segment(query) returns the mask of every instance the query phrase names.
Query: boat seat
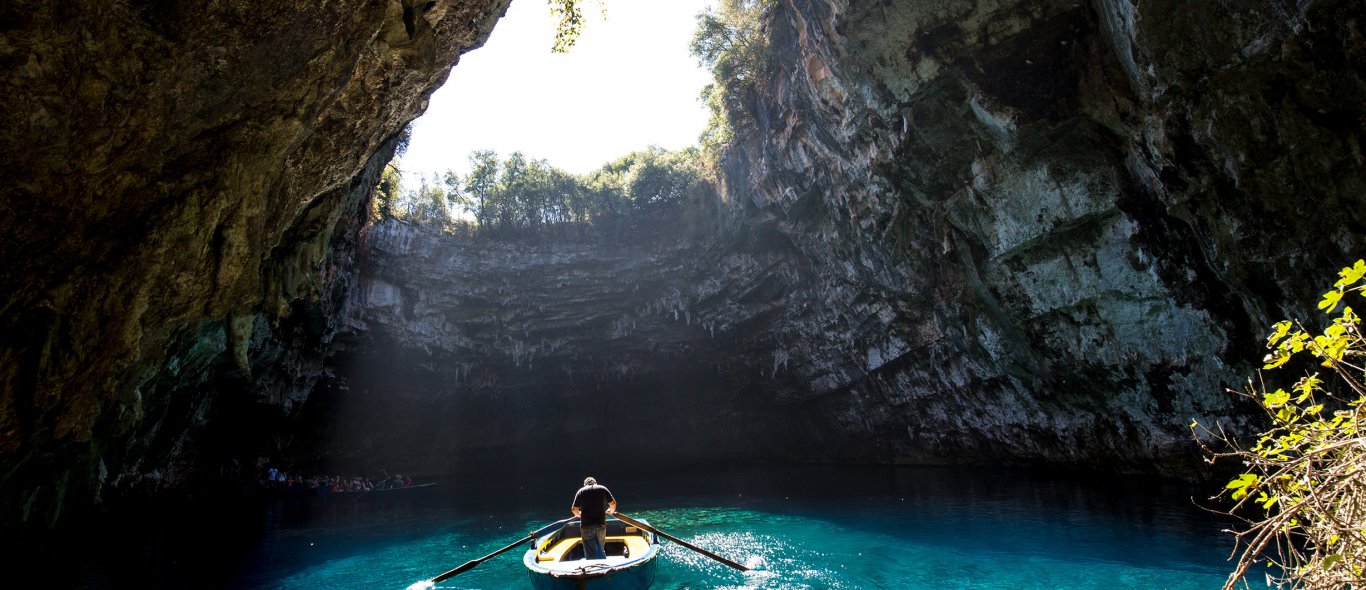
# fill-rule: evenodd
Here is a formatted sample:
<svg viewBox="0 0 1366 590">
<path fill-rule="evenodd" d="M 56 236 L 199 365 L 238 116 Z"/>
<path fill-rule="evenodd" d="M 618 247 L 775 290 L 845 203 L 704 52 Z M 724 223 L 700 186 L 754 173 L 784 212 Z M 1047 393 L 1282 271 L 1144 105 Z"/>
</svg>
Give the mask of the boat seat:
<svg viewBox="0 0 1366 590">
<path fill-rule="evenodd" d="M 537 553 L 537 562 L 553 562 L 564 561 L 567 556 L 575 555 L 580 559 L 584 552 L 580 549 L 581 539 L 576 536 L 562 539 L 547 549 Z M 606 545 L 610 548 L 614 545 L 621 546 L 628 551 L 631 556 L 642 556 L 649 550 L 649 543 L 647 539 L 638 535 L 612 535 L 605 538 Z M 609 556 L 615 554 L 609 549 Z M 614 555 L 621 555 L 619 552 Z"/>
<path fill-rule="evenodd" d="M 561 561 L 563 557 L 579 544 L 581 543 L 581 539 L 576 537 L 572 537 L 562 539 L 552 547 L 537 554 L 537 562 L 552 561 L 550 562 Z"/>
<path fill-rule="evenodd" d="M 644 555 L 649 551 L 650 545 L 647 539 L 638 535 L 631 535 L 617 538 L 625 542 L 626 546 L 629 551 L 629 555 L 633 557 L 639 557 Z"/>
</svg>

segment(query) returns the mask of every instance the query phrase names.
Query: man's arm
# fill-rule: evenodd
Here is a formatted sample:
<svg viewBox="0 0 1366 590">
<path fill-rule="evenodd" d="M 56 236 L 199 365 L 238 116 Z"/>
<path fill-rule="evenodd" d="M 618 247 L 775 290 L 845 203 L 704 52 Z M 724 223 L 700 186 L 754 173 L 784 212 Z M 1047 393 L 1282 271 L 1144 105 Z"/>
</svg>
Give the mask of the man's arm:
<svg viewBox="0 0 1366 590">
<path fill-rule="evenodd" d="M 607 510 L 607 514 L 615 514 L 617 506 L 617 501 L 614 499 L 609 502 Z"/>
<path fill-rule="evenodd" d="M 581 511 L 579 507 L 577 506 L 571 506 L 571 511 L 576 518 L 581 518 Z"/>
</svg>

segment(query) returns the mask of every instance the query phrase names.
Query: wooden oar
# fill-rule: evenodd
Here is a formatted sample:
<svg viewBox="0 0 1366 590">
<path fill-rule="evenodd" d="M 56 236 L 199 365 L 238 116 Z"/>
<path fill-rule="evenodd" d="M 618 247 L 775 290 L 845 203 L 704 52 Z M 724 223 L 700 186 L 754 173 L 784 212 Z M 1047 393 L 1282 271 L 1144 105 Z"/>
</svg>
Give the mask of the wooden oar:
<svg viewBox="0 0 1366 590">
<path fill-rule="evenodd" d="M 430 585 L 443 581 L 473 568 L 485 561 L 519 546 L 538 537 L 543 533 L 558 525 L 564 525 L 576 519 L 572 517 L 552 523 L 536 531 L 517 541 L 487 555 L 467 562 L 453 569 L 443 573 L 429 580 Z"/>
<path fill-rule="evenodd" d="M 619 512 L 616 512 L 611 515 L 624 522 L 660 536 L 740 571 L 749 571 L 750 568 L 693 545 L 663 532 L 647 524 L 627 516 Z"/>
</svg>

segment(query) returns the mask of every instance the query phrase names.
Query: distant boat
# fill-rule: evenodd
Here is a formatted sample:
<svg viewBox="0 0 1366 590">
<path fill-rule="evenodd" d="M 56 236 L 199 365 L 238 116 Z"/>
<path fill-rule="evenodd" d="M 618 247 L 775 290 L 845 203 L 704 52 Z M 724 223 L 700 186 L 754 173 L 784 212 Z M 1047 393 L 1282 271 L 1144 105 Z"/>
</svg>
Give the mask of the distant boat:
<svg viewBox="0 0 1366 590">
<path fill-rule="evenodd" d="M 401 496 L 416 495 L 420 490 L 429 489 L 437 485 L 436 481 L 426 483 L 382 488 L 378 487 L 362 491 L 348 491 L 326 492 L 330 497 L 339 498 L 349 498 L 357 500 L 369 498 L 385 498 Z"/>
<path fill-rule="evenodd" d="M 383 498 L 417 496 L 418 490 L 429 489 L 437 485 L 434 481 L 427 483 L 380 488 L 373 488 L 369 490 L 331 490 L 327 485 L 309 486 L 300 484 L 270 487 L 256 487 L 256 493 L 263 498 L 276 499 L 302 498 L 320 496 L 335 499 L 361 500 L 371 498 Z"/>
<path fill-rule="evenodd" d="M 659 547 L 658 537 L 652 533 L 610 517 L 607 522 L 606 559 L 584 559 L 584 549 L 581 542 L 579 521 L 571 522 L 545 538 L 536 540 L 534 547 L 526 552 L 523 563 L 530 571 L 533 586 L 539 590 L 644 590 L 650 587 L 656 576 Z"/>
</svg>

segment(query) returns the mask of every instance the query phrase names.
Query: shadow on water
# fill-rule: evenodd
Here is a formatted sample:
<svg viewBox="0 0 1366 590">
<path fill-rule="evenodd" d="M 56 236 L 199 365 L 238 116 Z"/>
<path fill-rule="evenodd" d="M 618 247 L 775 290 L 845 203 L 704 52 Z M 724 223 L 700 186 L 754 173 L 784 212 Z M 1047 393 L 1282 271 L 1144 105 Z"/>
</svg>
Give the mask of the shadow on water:
<svg viewBox="0 0 1366 590">
<path fill-rule="evenodd" d="M 594 475 L 615 492 L 625 513 L 647 518 L 667 532 L 758 566 L 754 574 L 739 575 L 675 544 L 666 544 L 655 588 L 906 588 L 1035 587 L 1194 588 L 1221 584 L 1229 545 L 1224 522 L 1194 504 L 1204 491 L 1183 484 L 1117 477 L 980 468 L 930 468 L 849 466 L 675 467 L 662 472 L 610 468 L 597 472 L 448 478 L 422 493 L 226 503 L 191 511 L 145 511 L 83 531 L 42 549 L 43 557 L 27 562 L 58 587 L 85 588 L 402 588 L 514 541 L 541 524 L 568 516 L 568 505 L 583 476 Z M 448 588 L 529 588 L 516 551 L 453 579 Z"/>
</svg>

